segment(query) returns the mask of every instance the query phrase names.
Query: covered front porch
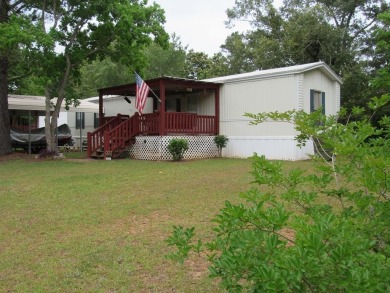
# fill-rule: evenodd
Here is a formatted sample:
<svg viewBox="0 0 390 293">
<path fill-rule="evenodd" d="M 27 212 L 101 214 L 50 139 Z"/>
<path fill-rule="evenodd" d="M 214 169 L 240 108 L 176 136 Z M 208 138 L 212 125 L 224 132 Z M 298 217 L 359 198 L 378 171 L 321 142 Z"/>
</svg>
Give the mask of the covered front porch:
<svg viewBox="0 0 390 293">
<path fill-rule="evenodd" d="M 99 151 L 104 158 L 108 156 L 113 157 L 135 142 L 135 136 L 203 136 L 207 135 L 212 136 L 219 134 L 219 83 L 215 83 L 169 77 L 162 77 L 144 81 L 152 89 L 149 93 L 145 110 L 142 115 L 137 113 L 127 116 L 120 113 L 114 117 L 105 117 L 104 110 L 103 97 L 109 95 L 123 96 L 126 101 L 133 101 L 136 94 L 136 84 L 134 83 L 99 90 L 99 128 L 92 133 L 88 133 L 88 157 L 94 156 Z"/>
</svg>

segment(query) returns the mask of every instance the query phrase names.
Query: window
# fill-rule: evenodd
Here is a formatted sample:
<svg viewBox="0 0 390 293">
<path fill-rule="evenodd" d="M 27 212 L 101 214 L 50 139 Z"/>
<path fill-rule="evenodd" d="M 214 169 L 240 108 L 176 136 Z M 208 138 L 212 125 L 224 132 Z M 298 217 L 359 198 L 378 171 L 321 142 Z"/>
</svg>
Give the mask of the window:
<svg viewBox="0 0 390 293">
<path fill-rule="evenodd" d="M 94 127 L 95 129 L 99 127 L 99 115 L 98 113 L 94 113 Z"/>
<path fill-rule="evenodd" d="M 188 97 L 188 103 L 187 101 L 188 105 L 187 105 L 188 107 L 188 112 L 193 113 L 197 113 L 197 97 L 195 96 L 192 96 Z"/>
<path fill-rule="evenodd" d="M 81 129 L 79 128 L 84 129 L 85 127 L 85 113 L 83 112 L 76 112 L 76 129 Z"/>
<path fill-rule="evenodd" d="M 322 113 L 325 114 L 325 92 L 318 91 L 314 90 L 310 90 L 310 112 L 313 112 L 317 110 L 321 107 L 322 107 Z"/>
<path fill-rule="evenodd" d="M 167 99 L 166 102 L 166 112 L 181 112 L 181 99 Z"/>
</svg>

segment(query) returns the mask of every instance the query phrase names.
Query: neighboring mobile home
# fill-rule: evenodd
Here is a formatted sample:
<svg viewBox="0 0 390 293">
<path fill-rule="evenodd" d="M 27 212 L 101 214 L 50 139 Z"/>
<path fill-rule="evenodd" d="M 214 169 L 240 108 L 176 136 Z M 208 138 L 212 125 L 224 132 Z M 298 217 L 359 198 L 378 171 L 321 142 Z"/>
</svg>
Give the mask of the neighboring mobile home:
<svg viewBox="0 0 390 293">
<path fill-rule="evenodd" d="M 8 96 L 8 105 L 10 120 L 10 127 L 26 131 L 44 127 L 45 105 L 45 96 L 16 95 L 10 94 Z M 80 100 L 80 104 L 76 107 L 70 106 L 68 110 L 65 107 L 65 101 L 62 106 L 60 114 L 58 118 L 58 125 L 67 124 L 71 131 L 72 137 L 75 142 L 75 146 L 79 147 L 83 140 L 87 141 L 87 132 L 95 131 L 93 130 L 98 127 L 98 120 L 99 106 L 84 100 Z"/>
<path fill-rule="evenodd" d="M 243 116 L 247 113 L 254 113 L 276 111 L 281 112 L 294 109 L 309 112 L 323 106 L 327 115 L 335 115 L 340 109 L 340 79 L 323 61 L 301 65 L 253 72 L 209 79 L 201 81 L 169 77 L 165 77 L 144 81 L 153 90 L 149 93 L 146 110 L 142 115 L 132 114 L 136 87 L 135 83 L 99 90 L 99 108 L 100 128 L 88 136 L 88 156 L 115 157 L 126 151 L 135 159 L 155 159 L 160 160 L 171 159 L 165 148 L 172 138 L 179 137 L 189 139 L 190 147 L 184 158 L 214 157 L 218 154 L 213 139 L 216 134 L 228 135 L 229 143 L 222 153 L 227 157 L 238 157 L 243 158 L 252 156 L 255 152 L 259 155 L 265 155 L 268 159 L 297 160 L 305 159 L 314 152 L 313 145 L 309 143 L 305 148 L 299 150 L 294 139 L 296 133 L 292 125 L 279 122 L 267 122 L 257 126 L 249 125 L 250 119 Z M 108 113 L 110 105 L 104 97 L 117 94 L 121 102 L 126 97 L 132 101 L 121 114 L 131 115 L 130 119 L 119 115 L 115 118 L 103 114 L 103 107 Z"/>
</svg>

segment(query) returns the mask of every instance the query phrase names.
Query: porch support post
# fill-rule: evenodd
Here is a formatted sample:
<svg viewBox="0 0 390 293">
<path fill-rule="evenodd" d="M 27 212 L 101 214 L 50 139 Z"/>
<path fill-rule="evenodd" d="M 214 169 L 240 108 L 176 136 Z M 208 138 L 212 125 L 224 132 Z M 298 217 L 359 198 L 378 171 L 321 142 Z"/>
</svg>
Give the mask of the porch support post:
<svg viewBox="0 0 390 293">
<path fill-rule="evenodd" d="M 101 91 L 99 91 L 99 127 L 103 125 L 103 120 L 104 116 L 103 111 L 103 95 Z"/>
<path fill-rule="evenodd" d="M 159 128 L 159 134 L 160 136 L 164 136 L 166 134 L 165 119 L 165 98 L 166 100 L 165 93 L 165 86 L 164 81 L 162 78 L 159 83 L 160 93 L 160 101 L 161 99 L 160 105 L 160 109 Z"/>
<path fill-rule="evenodd" d="M 219 134 L 219 130 L 220 112 L 220 105 L 219 90 L 219 86 L 217 86 L 217 88 L 215 90 L 215 124 L 215 134 L 217 135 Z"/>
</svg>

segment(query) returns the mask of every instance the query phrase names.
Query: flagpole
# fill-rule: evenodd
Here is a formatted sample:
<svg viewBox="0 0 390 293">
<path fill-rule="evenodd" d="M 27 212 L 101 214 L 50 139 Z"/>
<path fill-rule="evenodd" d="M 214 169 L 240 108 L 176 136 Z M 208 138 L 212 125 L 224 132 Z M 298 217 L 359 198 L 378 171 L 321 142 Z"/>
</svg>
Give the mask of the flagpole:
<svg viewBox="0 0 390 293">
<path fill-rule="evenodd" d="M 152 90 L 149 86 L 150 90 L 158 100 L 161 104 L 161 101 L 159 97 L 155 94 L 153 90 Z"/>
</svg>

